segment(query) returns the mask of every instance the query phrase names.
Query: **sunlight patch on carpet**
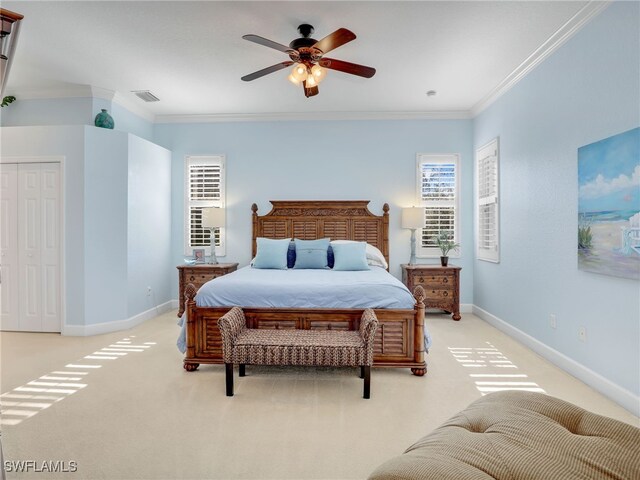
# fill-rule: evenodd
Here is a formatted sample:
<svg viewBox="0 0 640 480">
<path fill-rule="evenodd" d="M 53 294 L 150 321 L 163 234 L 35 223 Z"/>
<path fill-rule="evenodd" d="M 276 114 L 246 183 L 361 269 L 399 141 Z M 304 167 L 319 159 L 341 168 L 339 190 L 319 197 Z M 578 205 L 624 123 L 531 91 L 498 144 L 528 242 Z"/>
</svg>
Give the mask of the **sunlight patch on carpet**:
<svg viewBox="0 0 640 480">
<path fill-rule="evenodd" d="M 493 345 L 489 342 L 485 342 L 485 347 L 447 347 L 450 353 L 456 361 L 466 368 L 470 368 L 483 373 L 469 373 L 476 387 L 483 396 L 492 392 L 508 390 L 519 390 L 546 393 L 536 382 L 527 381 L 528 377 L 525 373 L 503 373 L 505 368 L 518 370 L 518 366 L 513 363 Z"/>
<path fill-rule="evenodd" d="M 0 395 L 0 425 L 5 426 L 18 425 L 23 421 L 50 407 L 54 404 L 87 387 L 89 383 L 79 383 L 87 380 L 86 376 L 91 372 L 104 366 L 93 362 L 84 364 L 84 360 L 107 360 L 111 361 L 123 358 L 131 353 L 145 352 L 157 342 L 145 342 L 139 345 L 134 345 L 132 339 L 136 336 L 130 336 L 83 357 L 76 363 L 68 363 L 63 370 L 55 370 L 10 391 Z"/>
</svg>

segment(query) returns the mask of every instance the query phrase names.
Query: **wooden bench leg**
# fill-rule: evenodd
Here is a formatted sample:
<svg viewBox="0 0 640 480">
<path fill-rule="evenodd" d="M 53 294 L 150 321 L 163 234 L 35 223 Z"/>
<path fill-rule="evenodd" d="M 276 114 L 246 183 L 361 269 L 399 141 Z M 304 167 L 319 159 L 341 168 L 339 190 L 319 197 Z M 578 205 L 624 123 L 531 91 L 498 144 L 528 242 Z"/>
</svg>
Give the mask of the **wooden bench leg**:
<svg viewBox="0 0 640 480">
<path fill-rule="evenodd" d="M 364 391 L 363 398 L 368 399 L 370 398 L 370 380 L 371 366 L 364 366 L 360 367 L 364 370 Z"/>
<path fill-rule="evenodd" d="M 361 379 L 364 379 L 365 375 L 365 368 L 366 367 L 362 366 L 360 368 L 360 375 L 359 375 Z"/>
<path fill-rule="evenodd" d="M 245 372 L 245 364 L 240 364 L 239 367 L 239 375 L 240 377 L 244 377 L 246 373 Z"/>
<path fill-rule="evenodd" d="M 231 363 L 225 363 L 226 379 L 226 396 L 233 396 L 234 394 L 233 377 L 233 364 Z"/>
</svg>

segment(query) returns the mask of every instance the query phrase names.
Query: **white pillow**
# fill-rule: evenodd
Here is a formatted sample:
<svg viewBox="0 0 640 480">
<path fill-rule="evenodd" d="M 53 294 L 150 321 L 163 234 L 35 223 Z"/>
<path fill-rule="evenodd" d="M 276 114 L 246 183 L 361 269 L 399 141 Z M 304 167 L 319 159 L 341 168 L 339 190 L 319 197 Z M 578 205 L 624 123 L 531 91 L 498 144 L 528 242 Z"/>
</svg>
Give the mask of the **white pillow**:
<svg viewBox="0 0 640 480">
<path fill-rule="evenodd" d="M 372 266 L 378 266 L 387 269 L 388 265 L 384 256 L 380 250 L 367 242 L 366 247 L 366 253 L 367 263 Z M 350 243 L 354 243 L 354 241 L 348 240 L 334 240 L 330 242 L 331 244 Z"/>
</svg>

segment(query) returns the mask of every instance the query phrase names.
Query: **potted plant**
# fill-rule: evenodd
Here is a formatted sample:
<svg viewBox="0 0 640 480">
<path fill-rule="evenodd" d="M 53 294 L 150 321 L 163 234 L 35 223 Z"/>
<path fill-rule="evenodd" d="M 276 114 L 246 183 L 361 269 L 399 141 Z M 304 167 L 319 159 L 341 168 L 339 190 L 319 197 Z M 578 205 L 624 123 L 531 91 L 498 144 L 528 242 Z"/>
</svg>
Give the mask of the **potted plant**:
<svg viewBox="0 0 640 480">
<path fill-rule="evenodd" d="M 438 236 L 434 237 L 437 245 L 441 252 L 441 265 L 445 268 L 448 264 L 448 254 L 451 250 L 455 251 L 459 248 L 460 244 L 453 242 L 453 235 L 451 232 L 441 231 Z"/>
<path fill-rule="evenodd" d="M 0 107 L 4 107 L 7 106 L 16 100 L 16 97 L 14 96 L 6 96 L 2 98 L 2 102 L 0 105 Z"/>
</svg>

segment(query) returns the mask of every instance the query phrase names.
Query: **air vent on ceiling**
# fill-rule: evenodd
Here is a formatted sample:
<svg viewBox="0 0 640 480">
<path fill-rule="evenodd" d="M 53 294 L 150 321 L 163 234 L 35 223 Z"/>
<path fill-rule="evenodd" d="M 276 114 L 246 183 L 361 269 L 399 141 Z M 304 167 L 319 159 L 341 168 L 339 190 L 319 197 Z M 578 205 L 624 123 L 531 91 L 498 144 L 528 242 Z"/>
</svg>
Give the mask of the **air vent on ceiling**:
<svg viewBox="0 0 640 480">
<path fill-rule="evenodd" d="M 146 102 L 156 102 L 161 100 L 149 91 L 147 90 L 141 90 L 139 91 L 132 91 L 132 94 L 133 93 L 141 99 Z"/>
</svg>

